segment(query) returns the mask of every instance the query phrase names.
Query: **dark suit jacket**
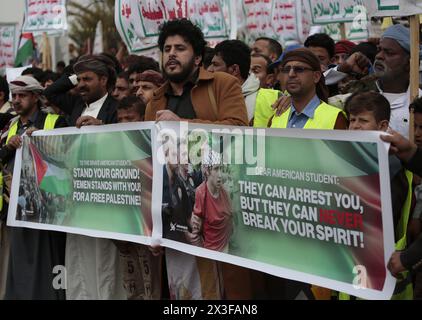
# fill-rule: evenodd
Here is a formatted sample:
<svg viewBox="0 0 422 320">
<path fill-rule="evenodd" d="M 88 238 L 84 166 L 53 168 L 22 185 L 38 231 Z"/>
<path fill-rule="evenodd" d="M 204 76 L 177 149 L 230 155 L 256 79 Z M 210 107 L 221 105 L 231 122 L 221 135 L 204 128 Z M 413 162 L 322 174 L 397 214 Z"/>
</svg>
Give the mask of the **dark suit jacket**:
<svg viewBox="0 0 422 320">
<path fill-rule="evenodd" d="M 50 102 L 58 107 L 69 116 L 69 125 L 74 126 L 77 120 L 81 115 L 86 106 L 86 104 L 79 95 L 72 95 L 67 92 L 75 87 L 66 75 L 55 82 L 44 91 L 44 94 Z M 104 124 L 111 124 L 117 122 L 117 116 L 116 112 L 117 102 L 111 95 L 109 95 L 101 108 L 97 118 L 103 121 Z"/>
</svg>

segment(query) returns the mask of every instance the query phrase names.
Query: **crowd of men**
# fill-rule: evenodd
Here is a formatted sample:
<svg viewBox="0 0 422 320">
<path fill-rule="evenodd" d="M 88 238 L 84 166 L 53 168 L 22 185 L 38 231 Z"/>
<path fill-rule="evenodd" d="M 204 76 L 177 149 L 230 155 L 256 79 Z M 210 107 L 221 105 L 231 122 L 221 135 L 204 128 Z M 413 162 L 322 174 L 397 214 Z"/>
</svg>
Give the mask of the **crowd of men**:
<svg viewBox="0 0 422 320">
<path fill-rule="evenodd" d="M 161 65 L 150 57 L 130 55 L 121 61 L 107 54 L 81 56 L 63 69 L 60 74 L 33 68 L 26 69 L 22 75 L 9 83 L 0 77 L 0 107 L 2 182 L 0 233 L 0 299 L 311 299 L 354 299 L 346 294 L 280 278 L 246 268 L 189 255 L 175 250 L 63 233 L 5 226 L 16 150 L 22 146 L 21 134 L 38 129 L 50 130 L 70 126 L 84 126 L 143 121 L 188 121 L 192 123 L 280 128 L 343 130 L 377 130 L 392 133 L 382 138 L 392 143 L 390 160 L 391 194 L 395 232 L 396 250 L 386 267 L 398 279 L 393 299 L 416 299 L 422 297 L 422 277 L 419 269 L 422 264 L 422 190 L 420 177 L 422 173 L 422 99 L 410 100 L 410 30 L 400 24 L 389 27 L 381 37 L 357 44 L 345 39 L 336 43 L 326 34 L 312 34 L 303 44 L 283 48 L 275 39 L 259 38 L 249 45 L 239 40 L 225 40 L 213 48 L 208 47 L 201 30 L 186 18 L 165 23 L 160 29 L 158 44 L 162 55 Z M 166 167 L 164 188 L 169 188 L 168 204 L 172 204 L 171 190 L 181 190 L 191 199 L 202 199 L 209 189 L 215 199 L 228 199 L 230 194 L 221 183 L 221 170 L 218 157 L 212 156 L 205 163 L 205 175 L 197 177 L 186 167 Z M 192 219 L 187 237 L 192 243 L 220 251 L 227 251 L 228 241 L 214 241 L 226 236 L 228 231 L 212 226 L 193 202 L 182 210 Z M 66 266 L 67 290 L 53 288 L 53 268 L 58 265 Z M 415 141 L 408 141 L 410 107 L 415 111 Z M 226 211 L 231 210 L 227 205 L 212 218 L 218 220 L 227 218 Z M 208 233 L 201 239 L 194 231 L 199 224 Z M 27 212 L 25 196 L 18 200 L 22 212 Z"/>
</svg>

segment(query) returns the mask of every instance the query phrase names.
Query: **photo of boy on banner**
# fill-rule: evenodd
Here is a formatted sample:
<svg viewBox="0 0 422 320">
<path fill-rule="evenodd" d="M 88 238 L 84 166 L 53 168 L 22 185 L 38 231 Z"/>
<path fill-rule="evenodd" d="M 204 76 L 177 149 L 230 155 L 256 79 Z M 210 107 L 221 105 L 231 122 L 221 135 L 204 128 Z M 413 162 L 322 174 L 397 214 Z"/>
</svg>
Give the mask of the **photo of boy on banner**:
<svg viewBox="0 0 422 320">
<path fill-rule="evenodd" d="M 228 253 L 229 241 L 233 231 L 233 212 L 230 195 L 227 186 L 230 182 L 227 166 L 223 165 L 222 154 L 213 150 L 206 145 L 201 150 L 201 163 L 195 167 L 190 160 L 186 163 L 180 160 L 189 158 L 181 146 L 180 140 L 175 148 L 176 143 L 170 143 L 164 152 L 166 160 L 163 173 L 163 208 L 162 212 L 163 222 L 163 234 L 165 238 L 213 250 Z"/>
<path fill-rule="evenodd" d="M 186 234 L 191 244 L 213 250 L 228 253 L 229 242 L 233 227 L 232 222 L 233 213 L 229 195 L 224 186 L 222 157 L 221 154 L 211 150 L 203 152 L 203 157 L 201 165 L 205 178 L 204 182 L 196 189 L 195 200 L 195 204 L 190 223 L 192 232 Z"/>
</svg>

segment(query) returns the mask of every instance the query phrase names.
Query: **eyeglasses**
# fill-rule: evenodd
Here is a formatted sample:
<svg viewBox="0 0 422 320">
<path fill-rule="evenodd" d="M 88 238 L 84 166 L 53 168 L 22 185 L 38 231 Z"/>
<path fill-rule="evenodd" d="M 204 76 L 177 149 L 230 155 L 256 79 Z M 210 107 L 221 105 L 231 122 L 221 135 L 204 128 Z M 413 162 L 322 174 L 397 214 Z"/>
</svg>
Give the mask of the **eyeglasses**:
<svg viewBox="0 0 422 320">
<path fill-rule="evenodd" d="M 281 67 L 280 72 L 284 74 L 289 74 L 292 69 L 295 74 L 301 74 L 305 72 L 306 71 L 315 71 L 311 68 L 310 68 L 299 66 L 286 66 L 282 68 Z"/>
</svg>

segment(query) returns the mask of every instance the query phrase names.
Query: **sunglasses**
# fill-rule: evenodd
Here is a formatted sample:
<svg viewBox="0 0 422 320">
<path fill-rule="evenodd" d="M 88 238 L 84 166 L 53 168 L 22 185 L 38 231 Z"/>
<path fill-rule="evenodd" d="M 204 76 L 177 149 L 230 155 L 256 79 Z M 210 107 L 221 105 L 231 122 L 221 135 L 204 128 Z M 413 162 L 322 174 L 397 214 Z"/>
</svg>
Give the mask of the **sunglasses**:
<svg viewBox="0 0 422 320">
<path fill-rule="evenodd" d="M 295 74 L 301 74 L 305 72 L 306 71 L 315 71 L 311 68 L 299 66 L 286 66 L 282 68 L 281 67 L 280 72 L 284 74 L 289 74 L 292 69 Z"/>
</svg>

